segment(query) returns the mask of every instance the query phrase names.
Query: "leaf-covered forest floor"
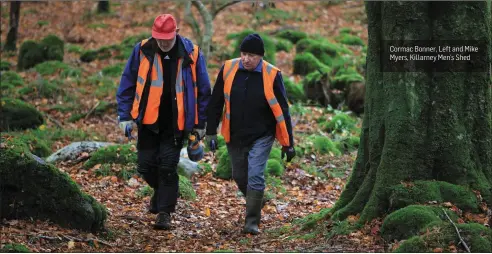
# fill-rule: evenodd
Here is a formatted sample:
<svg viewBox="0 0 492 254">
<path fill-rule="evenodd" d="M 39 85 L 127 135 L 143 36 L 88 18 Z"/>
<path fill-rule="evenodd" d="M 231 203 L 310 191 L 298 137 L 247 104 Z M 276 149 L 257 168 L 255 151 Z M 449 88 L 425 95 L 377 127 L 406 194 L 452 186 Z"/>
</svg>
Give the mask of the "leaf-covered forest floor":
<svg viewBox="0 0 492 254">
<path fill-rule="evenodd" d="M 286 252 L 292 251 L 311 252 L 383 252 L 384 248 L 377 234 L 379 225 L 377 221 L 359 230 L 326 238 L 330 232 L 343 233 L 343 227 L 325 224 L 302 230 L 307 221 L 306 216 L 332 207 L 343 189 L 356 156 L 356 150 L 339 155 L 331 153 L 305 153 L 286 165 L 286 173 L 280 178 L 282 184 L 269 190 L 275 197 L 264 207 L 259 236 L 240 235 L 245 199 L 237 194 L 235 182 L 216 178 L 210 173 L 192 177 L 192 182 L 198 196 L 195 201 L 179 200 L 177 210 L 173 217 L 174 228 L 170 231 L 157 231 L 151 228 L 156 216 L 146 212 L 150 196 L 142 197 L 140 190 L 146 183 L 137 177 L 131 182 L 111 176 L 96 176 L 97 165 L 89 170 L 82 170 L 82 163 L 74 164 L 63 162 L 56 164 L 60 169 L 68 173 L 83 189 L 108 208 L 107 232 L 94 234 L 61 228 L 51 222 L 28 220 L 5 220 L 1 222 L 1 244 L 24 243 L 30 250 L 38 252 L 201 252 L 223 251 Z M 113 82 L 108 86 L 105 79 L 100 80 L 98 75 L 105 67 L 126 62 L 111 58 L 85 63 L 80 61 L 80 49 L 87 50 L 120 43 L 127 37 L 149 32 L 154 17 L 162 12 L 170 12 L 179 17 L 181 34 L 193 39 L 191 30 L 183 21 L 183 7 L 174 3 L 154 1 L 111 3 L 111 15 L 94 15 L 96 2 L 22 2 L 18 44 L 29 39 L 38 41 L 50 33 L 64 39 L 70 37 L 80 43 L 67 43 L 64 62 L 82 71 L 81 78 L 64 78 L 59 84 L 62 90 L 59 95 L 48 98 L 31 94 L 20 95 L 49 117 L 42 129 L 53 130 L 57 127 L 85 132 L 87 140 L 101 140 L 123 144 L 128 142 L 116 126 L 115 96 L 119 75 L 107 78 Z M 367 30 L 364 24 L 364 9 L 361 1 L 349 1 L 336 4 L 323 4 L 314 1 L 298 2 L 285 1 L 275 3 L 281 14 L 275 16 L 245 3 L 235 4 L 219 14 L 214 21 L 213 47 L 218 50 L 231 46 L 225 38 L 227 34 L 256 26 L 258 31 L 269 31 L 288 26 L 306 32 L 331 37 L 337 35 L 339 29 L 349 27 L 367 42 Z M 296 114 L 296 144 L 303 143 L 305 135 L 324 134 L 318 123 L 321 118 L 330 119 L 333 115 L 318 107 L 303 107 L 303 114 Z M 285 75 L 299 81 L 301 77 L 291 75 L 294 52 L 278 52 L 277 65 Z M 42 76 L 34 70 L 19 73 L 26 83 L 34 83 L 41 79 L 52 80 L 59 79 L 58 72 Z M 210 80 L 214 82 L 221 63 L 217 54 L 208 59 Z M 69 144 L 74 139 L 66 138 L 52 143 L 53 152 Z M 2 59 L 15 65 L 18 56 L 2 52 Z M 218 162 L 209 151 L 202 163 L 210 162 L 214 170 Z M 8 20 L 9 2 L 2 2 L 2 20 Z M 9 22 L 1 22 L 1 41 L 5 40 Z M 96 108 L 106 101 L 109 108 L 100 112 Z M 72 121 L 77 113 L 84 116 Z M 357 124 L 360 129 L 360 118 Z"/>
</svg>

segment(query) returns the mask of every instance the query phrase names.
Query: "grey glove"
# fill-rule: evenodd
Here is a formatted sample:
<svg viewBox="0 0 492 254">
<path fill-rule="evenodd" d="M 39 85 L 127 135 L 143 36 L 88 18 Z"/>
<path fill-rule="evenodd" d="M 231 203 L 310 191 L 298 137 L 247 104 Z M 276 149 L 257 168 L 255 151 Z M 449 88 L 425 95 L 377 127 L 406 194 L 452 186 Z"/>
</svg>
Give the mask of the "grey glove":
<svg viewBox="0 0 492 254">
<path fill-rule="evenodd" d="M 193 131 L 194 132 L 198 133 L 199 137 L 200 140 L 204 138 L 205 136 L 206 130 L 204 129 L 200 129 L 194 128 Z"/>
<path fill-rule="evenodd" d="M 133 121 L 123 121 L 119 123 L 119 128 L 124 132 L 125 136 L 128 136 L 128 133 L 130 133 L 130 135 L 133 128 Z"/>
</svg>

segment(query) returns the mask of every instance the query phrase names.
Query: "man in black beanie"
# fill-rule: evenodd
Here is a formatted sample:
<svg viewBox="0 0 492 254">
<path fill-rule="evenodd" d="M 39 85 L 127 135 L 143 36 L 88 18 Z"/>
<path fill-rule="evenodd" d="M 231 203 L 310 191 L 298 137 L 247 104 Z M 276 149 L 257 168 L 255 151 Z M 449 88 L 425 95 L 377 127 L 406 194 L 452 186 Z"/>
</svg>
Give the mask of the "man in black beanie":
<svg viewBox="0 0 492 254">
<path fill-rule="evenodd" d="M 275 138 L 282 146 L 282 159 L 286 156 L 289 163 L 295 155 L 291 121 L 287 99 L 282 77 L 280 70 L 263 59 L 264 53 L 264 42 L 258 34 L 250 34 L 244 38 L 240 46 L 241 57 L 226 61 L 219 73 L 214 87 L 211 99 L 208 104 L 206 138 L 212 151 L 218 148 L 217 136 L 217 129 L 222 115 L 221 133 L 224 137 L 232 165 L 232 176 L 240 190 L 246 198 L 246 215 L 243 233 L 258 234 L 262 208 L 264 204 L 263 200 L 265 185 L 264 171 Z M 225 113 L 223 117 L 224 106 L 225 104 Z"/>
</svg>

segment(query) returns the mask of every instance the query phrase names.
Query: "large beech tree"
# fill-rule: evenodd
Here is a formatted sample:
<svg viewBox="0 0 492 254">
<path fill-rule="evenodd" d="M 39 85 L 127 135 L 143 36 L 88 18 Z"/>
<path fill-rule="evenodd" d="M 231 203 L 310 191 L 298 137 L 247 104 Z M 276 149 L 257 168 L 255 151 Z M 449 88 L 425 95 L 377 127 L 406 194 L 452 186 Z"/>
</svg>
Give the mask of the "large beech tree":
<svg viewBox="0 0 492 254">
<path fill-rule="evenodd" d="M 367 1 L 366 6 L 368 18 L 368 43 L 365 109 L 359 150 L 352 174 L 339 200 L 333 210 L 332 218 L 341 220 L 350 215 L 360 214 L 359 222 L 363 223 L 396 210 L 393 202 L 395 187 L 403 185 L 411 185 L 416 181 L 438 181 L 466 188 L 480 195 L 490 208 L 492 204 L 492 129 L 491 64 L 491 10 L 489 1 L 436 2 L 422 1 Z M 457 63 L 452 66 L 442 65 L 437 69 L 431 65 L 418 72 L 403 71 L 397 72 L 385 72 L 395 64 L 382 57 L 385 44 L 389 39 L 402 46 L 413 46 L 412 40 L 429 40 L 429 45 L 438 46 L 447 41 L 468 40 L 482 41 L 480 53 L 484 55 L 481 61 Z M 412 69 L 411 63 L 404 68 Z"/>
</svg>

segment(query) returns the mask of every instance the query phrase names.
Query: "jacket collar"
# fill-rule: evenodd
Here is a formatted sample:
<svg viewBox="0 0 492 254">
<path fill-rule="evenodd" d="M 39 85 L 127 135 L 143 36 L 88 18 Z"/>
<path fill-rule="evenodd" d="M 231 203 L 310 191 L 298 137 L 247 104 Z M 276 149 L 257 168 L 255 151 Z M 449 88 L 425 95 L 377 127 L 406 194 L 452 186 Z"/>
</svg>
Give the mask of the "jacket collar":
<svg viewBox="0 0 492 254">
<path fill-rule="evenodd" d="M 191 51 L 186 49 L 185 42 L 181 36 L 177 34 L 176 43 L 178 43 L 177 57 L 179 58 L 183 58 L 183 66 L 187 66 L 193 62 L 189 55 Z M 153 60 L 153 58 L 157 49 L 157 43 L 155 39 L 151 37 L 141 48 L 142 51 L 146 57 Z"/>
<path fill-rule="evenodd" d="M 256 67 L 253 71 L 254 72 L 260 72 L 261 74 L 262 70 L 263 59 L 261 59 Z M 247 71 L 244 67 L 241 60 L 239 62 L 239 69 L 242 70 L 243 70 Z"/>
</svg>

